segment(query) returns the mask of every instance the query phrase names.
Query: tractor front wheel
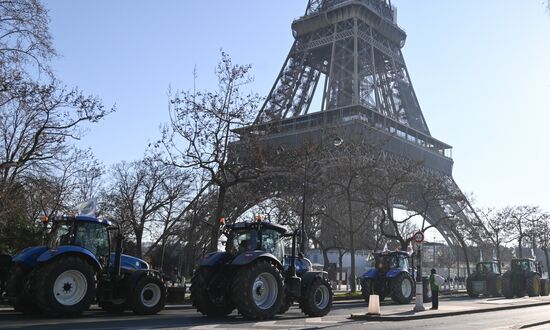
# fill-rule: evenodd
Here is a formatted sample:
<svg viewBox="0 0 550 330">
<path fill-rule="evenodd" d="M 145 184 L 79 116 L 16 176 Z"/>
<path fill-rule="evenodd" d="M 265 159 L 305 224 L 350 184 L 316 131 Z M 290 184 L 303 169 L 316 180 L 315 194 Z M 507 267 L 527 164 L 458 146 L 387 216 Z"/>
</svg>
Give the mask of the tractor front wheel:
<svg viewBox="0 0 550 330">
<path fill-rule="evenodd" d="M 333 295 L 332 290 L 328 281 L 321 277 L 314 279 L 307 289 L 302 293 L 302 297 L 300 299 L 300 308 L 304 314 L 313 317 L 320 317 L 329 313 L 332 306 Z"/>
<path fill-rule="evenodd" d="M 399 304 L 406 304 L 410 303 L 415 293 L 414 288 L 415 284 L 411 276 L 407 272 L 402 272 L 393 279 L 392 279 L 390 283 L 392 294 L 392 300 Z"/>
<path fill-rule="evenodd" d="M 72 256 L 62 256 L 41 268 L 36 276 L 35 286 L 39 305 L 44 311 L 47 316 L 62 316 L 69 317 L 78 315 L 89 308 L 95 297 L 96 290 L 95 281 L 95 272 L 93 267 L 87 262 L 80 258 Z"/>
<path fill-rule="evenodd" d="M 526 279 L 526 288 L 527 294 L 530 298 L 531 297 L 539 296 L 541 291 L 541 280 L 539 275 L 538 274 L 534 274 Z"/>
<path fill-rule="evenodd" d="M 281 273 L 275 265 L 266 260 L 262 260 L 245 266 L 237 273 L 233 281 L 232 290 L 232 295 L 238 310 L 245 318 L 257 320 L 263 320 L 273 318 L 280 309 L 283 302 L 283 278 Z"/>
<path fill-rule="evenodd" d="M 131 309 L 138 315 L 152 315 L 156 314 L 164 308 L 166 296 L 166 289 L 161 279 L 153 275 L 148 274 L 142 277 L 137 283 L 129 300 Z"/>
</svg>

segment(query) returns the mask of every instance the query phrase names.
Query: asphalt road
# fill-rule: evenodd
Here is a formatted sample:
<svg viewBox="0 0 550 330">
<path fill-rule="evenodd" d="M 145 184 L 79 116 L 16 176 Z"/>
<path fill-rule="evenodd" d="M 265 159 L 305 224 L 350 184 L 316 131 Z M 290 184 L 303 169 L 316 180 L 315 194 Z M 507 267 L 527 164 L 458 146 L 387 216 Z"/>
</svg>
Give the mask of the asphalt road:
<svg viewBox="0 0 550 330">
<path fill-rule="evenodd" d="M 0 329 L 153 329 L 183 328 L 188 329 L 243 329 L 247 328 L 262 329 L 403 329 L 516 329 L 536 323 L 544 323 L 533 329 L 550 329 L 550 306 L 543 306 L 467 315 L 420 320 L 388 322 L 356 321 L 349 319 L 350 314 L 366 313 L 366 306 L 362 302 L 336 303 L 331 313 L 323 318 L 306 318 L 295 304 L 287 313 L 269 321 L 257 322 L 245 320 L 235 313 L 225 318 L 213 319 L 202 316 L 190 307 L 176 308 L 170 308 L 154 316 L 136 316 L 129 312 L 121 315 L 110 315 L 98 310 L 94 310 L 84 313 L 81 317 L 69 319 L 57 319 L 37 318 L 20 315 L 8 310 L 0 311 Z M 402 307 L 386 305 L 381 308 L 387 313 Z M 468 299 L 459 300 L 455 299 L 452 304 L 472 304 Z M 441 304 L 445 304 L 448 299 L 442 299 Z"/>
</svg>

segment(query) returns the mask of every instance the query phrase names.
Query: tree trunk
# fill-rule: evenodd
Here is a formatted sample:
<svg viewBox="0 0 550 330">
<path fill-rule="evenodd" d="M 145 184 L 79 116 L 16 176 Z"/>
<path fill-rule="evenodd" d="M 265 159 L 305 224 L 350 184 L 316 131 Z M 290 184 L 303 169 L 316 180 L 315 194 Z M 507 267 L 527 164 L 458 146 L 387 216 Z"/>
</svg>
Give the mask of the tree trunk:
<svg viewBox="0 0 550 330">
<path fill-rule="evenodd" d="M 142 233 L 136 232 L 136 248 L 135 253 L 136 257 L 142 259 Z"/>
<path fill-rule="evenodd" d="M 322 251 L 323 252 L 324 268 L 322 268 L 326 271 L 328 271 L 329 270 L 330 262 L 328 255 L 328 253 L 329 249 L 323 248 Z"/>
<path fill-rule="evenodd" d="M 520 236 L 518 239 L 519 256 L 519 258 L 523 258 L 523 251 L 522 242 L 523 238 Z"/>
<path fill-rule="evenodd" d="M 211 239 L 208 250 L 210 252 L 216 252 L 218 249 L 218 243 L 220 231 L 220 219 L 222 218 L 225 198 L 227 188 L 223 186 L 219 186 L 219 190 L 218 194 L 216 211 L 213 216 L 212 223 Z"/>
<path fill-rule="evenodd" d="M 547 271 L 549 275 L 550 273 L 550 260 L 548 250 L 549 249 L 545 248 L 543 250 L 545 255 L 546 263 L 546 271 Z"/>
</svg>

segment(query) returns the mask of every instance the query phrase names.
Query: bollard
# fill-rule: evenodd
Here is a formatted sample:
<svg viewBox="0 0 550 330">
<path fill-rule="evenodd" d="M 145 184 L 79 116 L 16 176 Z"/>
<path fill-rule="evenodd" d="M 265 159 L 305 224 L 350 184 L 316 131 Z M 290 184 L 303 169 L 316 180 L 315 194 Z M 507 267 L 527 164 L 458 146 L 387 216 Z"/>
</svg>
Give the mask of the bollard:
<svg viewBox="0 0 550 330">
<path fill-rule="evenodd" d="M 422 282 L 416 282 L 416 303 L 414 309 L 412 310 L 416 312 L 425 311 L 425 308 L 423 302 L 423 286 Z"/>
<path fill-rule="evenodd" d="M 367 315 L 380 315 L 380 306 L 379 295 L 376 295 L 374 294 L 369 296 L 369 304 L 368 308 Z"/>
</svg>

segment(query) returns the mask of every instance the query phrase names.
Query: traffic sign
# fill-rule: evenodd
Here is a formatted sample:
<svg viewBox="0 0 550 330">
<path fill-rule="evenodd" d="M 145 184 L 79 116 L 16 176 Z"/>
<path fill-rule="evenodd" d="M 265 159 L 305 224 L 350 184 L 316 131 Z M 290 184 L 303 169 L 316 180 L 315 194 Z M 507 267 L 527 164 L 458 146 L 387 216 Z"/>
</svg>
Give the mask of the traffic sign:
<svg viewBox="0 0 550 330">
<path fill-rule="evenodd" d="M 413 236 L 413 240 L 417 243 L 419 244 L 423 242 L 424 240 L 424 233 L 421 231 L 417 231 Z"/>
</svg>

